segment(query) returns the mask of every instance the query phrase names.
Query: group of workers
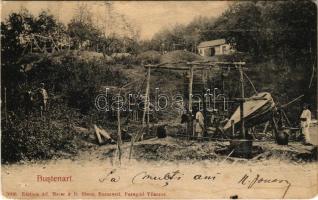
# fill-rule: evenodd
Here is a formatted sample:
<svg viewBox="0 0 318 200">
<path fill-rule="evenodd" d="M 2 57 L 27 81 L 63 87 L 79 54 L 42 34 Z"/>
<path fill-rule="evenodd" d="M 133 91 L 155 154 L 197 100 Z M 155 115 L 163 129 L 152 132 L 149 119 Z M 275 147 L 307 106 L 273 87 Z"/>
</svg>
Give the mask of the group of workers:
<svg viewBox="0 0 318 200">
<path fill-rule="evenodd" d="M 187 114 L 183 114 L 181 118 L 182 118 L 180 123 L 185 125 L 185 130 L 187 133 L 189 129 L 192 129 L 193 136 L 200 138 L 203 137 L 205 129 L 205 122 L 203 113 L 199 109 L 195 107 L 193 110 L 193 115 L 188 116 Z M 306 144 L 310 144 L 310 134 L 309 129 L 311 122 L 311 112 L 309 108 L 308 104 L 304 104 L 302 114 L 301 112 L 300 119 L 300 133 L 303 138 L 303 142 Z M 190 126 L 188 122 L 192 122 Z"/>
<path fill-rule="evenodd" d="M 31 90 L 27 90 L 24 95 L 24 99 L 25 115 L 28 116 L 29 116 L 34 106 L 36 102 L 39 108 L 41 117 L 42 117 L 44 112 L 47 111 L 48 103 L 48 99 L 49 99 L 47 90 L 45 88 L 45 84 L 41 82 L 39 88 L 34 91 L 36 92 L 34 92 Z"/>
<path fill-rule="evenodd" d="M 184 131 L 187 132 L 190 130 L 193 134 L 193 136 L 202 137 L 204 137 L 203 136 L 205 129 L 204 121 L 204 116 L 202 112 L 196 107 L 195 106 L 193 110 L 194 116 L 191 114 L 190 114 L 186 109 L 184 114 L 182 114 L 181 119 L 181 124 L 185 125 L 184 126 Z M 188 122 L 192 122 L 191 126 L 190 123 Z M 192 128 L 192 132 L 191 130 Z"/>
</svg>

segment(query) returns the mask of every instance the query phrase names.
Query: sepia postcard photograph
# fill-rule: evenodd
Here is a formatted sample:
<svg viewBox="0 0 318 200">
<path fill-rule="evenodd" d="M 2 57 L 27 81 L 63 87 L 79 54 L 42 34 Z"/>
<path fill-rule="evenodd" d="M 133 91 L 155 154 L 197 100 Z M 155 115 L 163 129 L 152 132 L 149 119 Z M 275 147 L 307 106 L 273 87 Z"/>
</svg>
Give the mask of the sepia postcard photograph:
<svg viewBox="0 0 318 200">
<path fill-rule="evenodd" d="M 1 198 L 6 199 L 311 199 L 318 198 L 318 175 L 317 148 L 318 144 L 317 61 L 317 1 L 312 0 L 242 1 L 1 1 Z"/>
</svg>

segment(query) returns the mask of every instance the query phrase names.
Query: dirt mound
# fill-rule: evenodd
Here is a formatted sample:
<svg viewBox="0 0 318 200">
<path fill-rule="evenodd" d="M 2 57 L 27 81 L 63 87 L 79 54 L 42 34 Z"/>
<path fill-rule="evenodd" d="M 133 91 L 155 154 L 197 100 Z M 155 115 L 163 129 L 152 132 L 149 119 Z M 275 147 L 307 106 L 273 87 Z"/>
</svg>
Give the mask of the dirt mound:
<svg viewBox="0 0 318 200">
<path fill-rule="evenodd" d="M 158 51 L 150 50 L 151 51 L 147 51 L 140 53 L 137 57 L 137 59 L 141 61 L 142 63 L 147 64 L 154 64 L 159 63 L 161 55 Z"/>
<path fill-rule="evenodd" d="M 290 142 L 289 145 L 278 145 L 274 143 L 268 142 L 258 144 L 263 148 L 264 152 L 253 158 L 253 160 L 266 160 L 273 159 L 290 160 L 298 162 L 309 162 L 316 161 L 317 159 L 317 147 L 313 146 L 305 146 L 298 142 Z"/>
<path fill-rule="evenodd" d="M 113 62 L 113 58 L 109 56 L 105 55 L 103 55 L 103 53 L 96 52 L 92 51 L 71 51 L 70 54 L 74 56 L 76 56 L 80 59 L 88 61 L 93 60 L 105 60 L 109 62 Z"/>
<path fill-rule="evenodd" d="M 161 56 L 160 63 L 171 63 L 185 61 L 191 62 L 192 61 L 201 61 L 205 59 L 201 56 L 191 52 L 181 50 L 178 50 L 169 52 L 168 53 Z"/>
<path fill-rule="evenodd" d="M 175 139 L 171 137 L 168 137 L 163 139 L 153 139 L 140 143 L 139 143 L 134 146 L 133 157 L 138 160 L 163 160 L 167 161 L 184 160 L 208 160 L 212 159 L 216 161 L 217 157 L 215 153 L 214 150 L 218 145 L 212 145 L 205 142 L 201 143 L 192 141 L 182 141 Z"/>
</svg>

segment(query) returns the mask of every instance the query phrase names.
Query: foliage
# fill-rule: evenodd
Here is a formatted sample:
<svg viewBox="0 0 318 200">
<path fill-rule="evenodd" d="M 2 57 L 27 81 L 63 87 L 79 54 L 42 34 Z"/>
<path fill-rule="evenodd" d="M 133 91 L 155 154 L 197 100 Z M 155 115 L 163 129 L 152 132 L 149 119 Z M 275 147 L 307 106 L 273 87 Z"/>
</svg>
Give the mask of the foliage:
<svg viewBox="0 0 318 200">
<path fill-rule="evenodd" d="M 75 135 L 71 128 L 67 124 L 62 124 L 59 126 L 52 124 L 48 121 L 46 121 L 42 118 L 34 116 L 29 117 L 31 118 L 20 119 L 18 118 L 11 120 L 7 126 L 3 126 L 2 131 L 1 147 L 2 155 L 1 162 L 12 161 L 26 160 L 41 159 L 49 159 L 56 155 L 59 155 L 59 151 L 74 154 L 77 150 L 74 144 L 74 139 Z"/>
<path fill-rule="evenodd" d="M 186 48 L 190 51 L 194 51 L 192 47 L 202 41 L 218 39 L 223 38 L 236 47 L 237 51 L 242 52 L 250 57 L 248 65 L 260 74 L 251 74 L 251 79 L 258 84 L 258 90 L 274 91 L 276 97 L 281 103 L 285 103 L 302 94 L 305 94 L 303 101 L 313 105 L 317 105 L 316 92 L 317 82 L 314 81 L 310 88 L 308 87 L 317 61 L 317 38 L 317 10 L 314 2 L 307 0 L 301 1 L 291 0 L 289 1 L 262 1 L 234 2 L 230 6 L 218 19 L 198 18 L 186 26 L 177 25 L 170 29 L 163 30 L 154 36 L 152 40 L 144 43 L 143 46 L 151 49 L 160 51 Z M 293 84 L 292 90 L 285 91 L 286 87 Z M 181 44 L 178 48 L 173 44 Z M 312 80 L 317 80 L 316 74 Z M 267 80 L 261 81 L 265 76 Z M 316 110 L 314 106 L 311 110 Z"/>
<path fill-rule="evenodd" d="M 146 51 L 144 52 L 143 52 L 139 54 L 138 53 L 137 59 L 141 62 L 139 63 L 148 64 L 156 64 L 160 62 L 160 60 L 161 54 L 157 51 Z"/>
<path fill-rule="evenodd" d="M 212 39 L 217 38 L 225 38 L 236 43 L 237 50 L 245 52 L 253 58 L 250 63 L 260 74 L 255 74 L 252 78 L 259 83 L 259 90 L 269 90 L 274 93 L 278 101 L 285 103 L 302 94 L 305 94 L 303 101 L 315 106 L 317 100 L 312 98 L 316 95 L 316 83 L 309 88 L 309 79 L 313 72 L 312 68 L 317 59 L 316 54 L 317 51 L 316 46 L 317 29 L 316 31 L 317 15 L 316 5 L 310 1 L 279 1 L 277 2 L 245 2 L 233 4 L 222 16 L 217 19 L 213 28 L 216 32 Z M 291 90 L 286 88 L 291 84 L 293 85 Z M 266 76 L 266 80 L 261 79 Z"/>
<path fill-rule="evenodd" d="M 94 104 L 94 98 L 102 86 L 109 85 L 122 85 L 128 80 L 119 72 L 112 70 L 105 60 L 82 60 L 75 56 L 67 55 L 69 56 L 58 56 L 59 62 L 54 62 L 52 58 L 47 57 L 35 66 L 28 74 L 28 81 L 30 85 L 36 86 L 39 81 L 44 82 L 49 90 L 49 92 L 57 95 L 62 94 L 69 106 L 79 109 L 83 112 L 88 112 Z"/>
<path fill-rule="evenodd" d="M 84 22 L 73 19 L 72 19 L 70 23 L 68 25 L 68 33 L 71 38 L 72 44 L 72 49 L 88 49 L 94 47 L 102 40 L 101 37 L 101 33 L 96 27 L 95 28 L 91 22 Z"/>
<path fill-rule="evenodd" d="M 170 28 L 163 29 L 154 35 L 154 37 L 149 41 L 145 41 L 142 45 L 145 50 L 149 50 L 150 49 L 159 51 L 163 52 L 164 51 L 183 50 L 185 49 L 189 51 L 196 52 L 196 47 L 202 39 L 202 34 L 207 28 L 212 26 L 216 18 L 198 17 L 186 26 L 185 25 L 177 24 L 174 27 Z"/>
</svg>

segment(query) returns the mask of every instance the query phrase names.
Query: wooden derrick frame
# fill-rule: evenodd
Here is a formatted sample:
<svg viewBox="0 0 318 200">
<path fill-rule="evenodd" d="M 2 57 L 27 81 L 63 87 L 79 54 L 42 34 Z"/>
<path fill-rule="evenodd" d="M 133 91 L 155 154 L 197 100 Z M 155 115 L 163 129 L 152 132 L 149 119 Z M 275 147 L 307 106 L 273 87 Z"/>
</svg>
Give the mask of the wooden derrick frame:
<svg viewBox="0 0 318 200">
<path fill-rule="evenodd" d="M 33 52 L 33 46 L 34 46 L 38 49 L 39 49 L 41 53 L 48 53 L 46 47 L 47 46 L 41 47 L 38 41 L 41 39 L 46 41 L 45 42 L 49 41 L 51 44 L 52 52 L 56 52 L 55 51 L 59 52 L 64 49 L 59 46 L 62 44 L 67 47 L 67 49 L 69 52 L 71 45 L 70 41 L 69 41 L 66 43 L 57 44 L 60 42 L 56 42 L 53 37 L 54 36 L 48 35 L 50 36 L 44 36 L 36 34 L 31 34 L 28 39 L 27 48 L 30 44 L 31 52 Z"/>
<path fill-rule="evenodd" d="M 244 71 L 248 71 L 248 68 L 244 67 L 247 64 L 244 62 L 209 62 L 211 61 L 201 62 L 196 61 L 194 62 L 183 62 L 165 63 L 154 65 L 146 65 L 144 66 L 147 71 L 147 82 L 145 94 L 146 102 L 144 108 L 143 116 L 142 121 L 142 127 L 138 133 L 131 139 L 131 145 L 129 155 L 129 160 L 131 157 L 134 143 L 139 140 L 142 140 L 144 132 L 149 123 L 149 117 L 146 124 L 146 111 L 149 115 L 149 102 L 148 104 L 149 97 L 150 83 L 151 69 L 159 69 L 178 70 L 189 71 L 190 76 L 189 81 L 189 88 L 188 86 L 189 94 L 189 100 L 188 107 L 189 111 L 192 110 L 192 100 L 193 80 L 194 70 L 203 70 L 210 69 L 217 66 L 223 68 L 230 68 L 237 69 L 240 75 L 241 91 L 241 120 L 241 132 L 242 138 L 245 138 L 244 118 L 243 107 L 243 103 L 245 98 L 244 95 Z M 183 67 L 167 66 L 168 65 L 175 65 L 178 64 L 185 64 L 187 67 Z M 205 77 L 203 72 L 202 74 L 202 81 L 204 82 Z M 146 130 L 149 131 L 149 128 Z M 193 132 L 193 127 L 192 130 Z"/>
</svg>

